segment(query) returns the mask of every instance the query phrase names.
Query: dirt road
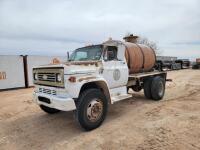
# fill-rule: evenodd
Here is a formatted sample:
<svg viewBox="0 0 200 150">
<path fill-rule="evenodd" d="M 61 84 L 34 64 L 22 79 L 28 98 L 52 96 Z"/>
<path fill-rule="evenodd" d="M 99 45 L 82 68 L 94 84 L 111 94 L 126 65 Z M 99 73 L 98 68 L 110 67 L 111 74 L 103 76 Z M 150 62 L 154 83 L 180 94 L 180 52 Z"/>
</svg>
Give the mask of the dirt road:
<svg viewBox="0 0 200 150">
<path fill-rule="evenodd" d="M 110 107 L 108 115 L 101 127 L 90 132 L 86 132 L 80 129 L 74 120 L 72 112 L 62 112 L 55 115 L 48 115 L 40 110 L 32 101 L 32 93 L 33 89 L 26 89 L 2 92 L 0 94 L 0 149 L 15 149 L 19 150 L 36 149 L 85 149 L 89 150 L 100 149 L 108 150 L 113 149 L 137 149 L 135 150 L 152 149 L 156 150 L 165 149 L 167 150 L 172 149 L 188 150 L 189 149 L 195 150 L 200 149 L 200 70 L 182 70 L 180 71 L 172 71 L 168 73 L 168 78 L 174 79 L 173 82 L 168 82 L 165 96 L 163 100 L 159 102 L 152 101 L 144 99 L 143 92 L 133 94 L 134 98 L 116 103 Z"/>
</svg>

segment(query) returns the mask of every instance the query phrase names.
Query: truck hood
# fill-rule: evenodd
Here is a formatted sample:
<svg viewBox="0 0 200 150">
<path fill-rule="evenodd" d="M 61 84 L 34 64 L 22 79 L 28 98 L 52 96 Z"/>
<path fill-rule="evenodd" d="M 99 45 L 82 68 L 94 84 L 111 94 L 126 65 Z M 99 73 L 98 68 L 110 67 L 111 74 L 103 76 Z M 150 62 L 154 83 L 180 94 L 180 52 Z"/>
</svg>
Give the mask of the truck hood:
<svg viewBox="0 0 200 150">
<path fill-rule="evenodd" d="M 87 74 L 96 73 L 94 72 L 98 71 L 99 67 L 102 66 L 100 61 L 85 61 L 80 62 L 76 61 L 78 62 L 69 62 L 57 64 L 56 64 L 43 65 L 35 68 L 64 68 L 64 74 L 66 75 L 71 74 L 69 75 L 76 74 Z"/>
</svg>

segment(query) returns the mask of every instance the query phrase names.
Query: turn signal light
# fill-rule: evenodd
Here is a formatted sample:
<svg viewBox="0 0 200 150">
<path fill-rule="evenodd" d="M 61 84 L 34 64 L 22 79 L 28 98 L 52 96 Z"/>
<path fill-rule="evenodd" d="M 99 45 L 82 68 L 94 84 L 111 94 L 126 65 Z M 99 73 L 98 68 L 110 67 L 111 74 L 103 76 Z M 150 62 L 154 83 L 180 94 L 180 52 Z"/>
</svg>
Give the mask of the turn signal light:
<svg viewBox="0 0 200 150">
<path fill-rule="evenodd" d="M 76 82 L 76 77 L 72 76 L 68 79 L 70 82 Z"/>
</svg>

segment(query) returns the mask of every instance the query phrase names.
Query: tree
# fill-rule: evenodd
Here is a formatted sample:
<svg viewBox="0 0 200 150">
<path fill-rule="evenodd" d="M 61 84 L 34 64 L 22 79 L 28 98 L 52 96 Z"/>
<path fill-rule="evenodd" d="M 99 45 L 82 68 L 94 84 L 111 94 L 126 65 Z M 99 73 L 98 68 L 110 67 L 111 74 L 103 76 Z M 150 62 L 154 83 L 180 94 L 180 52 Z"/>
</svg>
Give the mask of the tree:
<svg viewBox="0 0 200 150">
<path fill-rule="evenodd" d="M 133 42 L 134 43 L 136 42 L 138 44 L 143 44 L 149 47 L 150 47 L 155 51 L 156 55 L 160 55 L 161 53 L 161 52 L 156 43 L 152 41 L 151 41 L 147 38 L 146 37 L 138 36 L 131 34 L 131 32 L 127 32 L 125 35 L 124 40 L 125 38 L 125 41 Z"/>
<path fill-rule="evenodd" d="M 137 43 L 139 44 L 143 44 L 150 47 L 155 51 L 156 55 L 160 55 L 161 53 L 161 52 L 156 43 L 152 41 L 151 41 L 148 39 L 144 37 L 140 37 L 137 39 Z"/>
</svg>

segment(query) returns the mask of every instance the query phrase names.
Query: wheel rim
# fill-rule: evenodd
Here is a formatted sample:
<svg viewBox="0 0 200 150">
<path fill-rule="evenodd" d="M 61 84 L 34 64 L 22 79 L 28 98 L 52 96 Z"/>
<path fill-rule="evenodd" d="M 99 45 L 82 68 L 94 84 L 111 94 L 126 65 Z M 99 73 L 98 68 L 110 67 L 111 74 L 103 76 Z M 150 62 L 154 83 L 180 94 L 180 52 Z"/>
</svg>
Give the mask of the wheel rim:
<svg viewBox="0 0 200 150">
<path fill-rule="evenodd" d="M 103 112 L 103 105 L 102 101 L 97 99 L 93 99 L 88 105 L 87 110 L 87 117 L 91 122 L 95 122 L 96 121 L 102 116 Z"/>
<path fill-rule="evenodd" d="M 161 82 L 159 82 L 159 88 L 158 92 L 159 96 L 162 96 L 163 95 L 164 87 L 163 83 Z"/>
</svg>

